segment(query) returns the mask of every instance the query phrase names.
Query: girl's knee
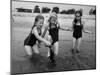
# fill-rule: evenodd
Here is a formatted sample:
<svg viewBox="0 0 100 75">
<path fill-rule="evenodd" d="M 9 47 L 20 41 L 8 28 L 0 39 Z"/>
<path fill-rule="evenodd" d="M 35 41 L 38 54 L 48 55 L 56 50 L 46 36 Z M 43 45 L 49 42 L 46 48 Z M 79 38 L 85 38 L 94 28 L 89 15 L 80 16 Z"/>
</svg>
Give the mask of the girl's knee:
<svg viewBox="0 0 100 75">
<path fill-rule="evenodd" d="M 26 53 L 30 56 L 32 55 L 32 48 L 29 46 L 25 46 Z"/>
<path fill-rule="evenodd" d="M 56 55 L 58 55 L 58 51 L 59 49 L 58 45 L 59 45 L 57 41 L 54 45 L 55 56 Z"/>
<path fill-rule="evenodd" d="M 34 53 L 39 54 L 38 45 L 36 43 L 33 47 Z"/>
</svg>

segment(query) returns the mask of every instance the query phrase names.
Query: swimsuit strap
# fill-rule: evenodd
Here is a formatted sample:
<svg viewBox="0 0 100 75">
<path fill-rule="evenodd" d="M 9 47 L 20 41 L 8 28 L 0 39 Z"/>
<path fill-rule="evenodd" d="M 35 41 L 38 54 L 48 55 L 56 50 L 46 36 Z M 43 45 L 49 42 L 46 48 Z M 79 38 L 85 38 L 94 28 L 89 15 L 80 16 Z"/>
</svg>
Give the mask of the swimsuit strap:
<svg viewBox="0 0 100 75">
<path fill-rule="evenodd" d="M 37 25 L 33 25 L 31 29 L 30 34 L 32 34 L 32 32 L 33 28 Z"/>
<path fill-rule="evenodd" d="M 33 25 L 31 29 L 30 34 L 32 34 L 32 32 L 33 28 L 37 25 Z M 40 28 L 40 33 L 37 34 L 41 35 L 42 33 L 41 29 Z"/>
<path fill-rule="evenodd" d="M 52 24 L 56 27 L 54 28 L 57 28 L 57 23 L 53 23 L 49 23 L 50 29 L 52 26 Z"/>
<path fill-rule="evenodd" d="M 77 21 L 78 20 L 74 19 L 74 25 L 76 25 Z M 83 25 L 81 19 L 80 21 L 80 26 Z"/>
</svg>

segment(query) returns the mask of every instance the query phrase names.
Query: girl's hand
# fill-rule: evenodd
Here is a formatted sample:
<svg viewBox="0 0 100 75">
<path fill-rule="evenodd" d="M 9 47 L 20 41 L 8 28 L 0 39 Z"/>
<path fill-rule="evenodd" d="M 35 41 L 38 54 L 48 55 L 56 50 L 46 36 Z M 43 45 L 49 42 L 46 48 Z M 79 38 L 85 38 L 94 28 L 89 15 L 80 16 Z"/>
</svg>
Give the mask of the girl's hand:
<svg viewBox="0 0 100 75">
<path fill-rule="evenodd" d="M 90 34 L 95 34 L 92 32 L 90 32 Z"/>
<path fill-rule="evenodd" d="M 68 28 L 67 31 L 72 31 L 72 29 Z"/>
<path fill-rule="evenodd" d="M 87 33 L 91 34 L 95 34 L 92 32 L 87 32 Z"/>
<path fill-rule="evenodd" d="M 48 47 L 49 46 L 52 44 L 48 41 L 45 41 L 45 43 Z"/>
</svg>

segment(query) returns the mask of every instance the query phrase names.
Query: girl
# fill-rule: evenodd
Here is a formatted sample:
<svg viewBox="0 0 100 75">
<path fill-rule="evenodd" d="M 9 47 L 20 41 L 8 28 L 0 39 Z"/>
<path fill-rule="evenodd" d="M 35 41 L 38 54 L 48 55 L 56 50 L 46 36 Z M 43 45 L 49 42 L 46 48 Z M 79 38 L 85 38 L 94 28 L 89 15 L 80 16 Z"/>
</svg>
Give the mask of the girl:
<svg viewBox="0 0 100 75">
<path fill-rule="evenodd" d="M 73 21 L 73 28 L 72 26 L 73 34 L 73 46 L 72 53 L 76 53 L 74 52 L 79 53 L 81 41 L 82 39 L 82 31 L 86 33 L 92 34 L 91 33 L 91 32 L 84 29 L 84 27 L 83 22 L 81 18 L 82 18 L 82 12 L 80 11 L 76 11 L 75 14 L 75 19 Z M 76 51 L 75 50 L 75 46 L 77 42 Z"/>
<path fill-rule="evenodd" d="M 58 36 L 59 30 L 58 29 L 59 25 L 58 27 L 57 17 L 56 13 L 52 13 L 48 21 L 46 26 L 45 27 L 43 34 L 44 36 L 47 32 L 48 30 L 49 34 L 50 35 L 47 35 L 46 39 L 48 39 L 51 43 L 52 46 L 47 46 L 49 47 L 48 56 L 49 60 L 50 58 L 50 62 L 54 62 L 55 60 L 54 61 L 54 56 L 58 55 Z"/>
<path fill-rule="evenodd" d="M 29 57 L 31 58 L 33 54 L 33 52 L 34 50 L 34 53 L 39 54 L 38 48 L 38 44 L 37 41 L 39 41 L 43 42 L 47 45 L 49 46 L 52 44 L 50 42 L 46 40 L 42 37 L 41 36 L 41 31 L 44 21 L 44 17 L 41 15 L 39 15 L 35 17 L 35 21 L 30 33 L 29 36 L 25 39 L 24 44 L 25 49 Z"/>
<path fill-rule="evenodd" d="M 58 36 L 59 38 L 59 29 L 65 30 L 69 30 L 67 29 L 60 28 L 60 24 L 58 22 L 58 17 L 56 13 L 54 12 L 52 12 L 49 19 L 47 23 L 48 23 L 47 27 L 45 27 L 44 36 L 47 30 L 49 31 L 48 39 L 51 43 L 52 46 L 49 46 L 48 57 L 50 62 L 54 62 L 55 64 L 55 60 L 54 57 L 58 55 L 58 49 L 59 45 L 58 47 L 59 43 L 58 44 L 59 39 Z"/>
</svg>

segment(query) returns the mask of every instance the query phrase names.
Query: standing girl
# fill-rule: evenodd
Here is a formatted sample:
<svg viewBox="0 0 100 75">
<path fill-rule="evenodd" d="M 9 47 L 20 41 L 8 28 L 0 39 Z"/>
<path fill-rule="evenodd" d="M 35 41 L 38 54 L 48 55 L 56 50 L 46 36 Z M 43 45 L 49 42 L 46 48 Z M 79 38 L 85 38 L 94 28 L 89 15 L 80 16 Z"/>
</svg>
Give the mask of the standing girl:
<svg viewBox="0 0 100 75">
<path fill-rule="evenodd" d="M 51 14 L 49 19 L 47 23 L 48 23 L 46 27 L 45 28 L 43 35 L 45 35 L 48 30 L 49 34 L 47 37 L 47 39 L 51 42 L 51 46 L 49 46 L 48 54 L 49 62 L 53 63 L 51 62 L 55 63 L 55 56 L 59 55 L 58 54 L 59 42 L 59 29 L 69 31 L 69 28 L 65 29 L 60 27 L 60 25 L 58 21 L 58 17 L 56 13 L 56 12 L 53 11 Z"/>
<path fill-rule="evenodd" d="M 82 39 L 82 31 L 86 33 L 89 33 L 90 35 L 91 32 L 84 29 L 84 27 L 82 19 L 82 12 L 80 11 L 76 11 L 75 14 L 75 19 L 73 21 L 73 28 L 72 26 L 73 34 L 73 46 L 72 53 L 76 53 L 74 52 L 79 53 L 81 41 Z M 76 52 L 75 49 L 75 45 L 76 47 Z M 76 46 L 76 44 L 77 44 L 77 45 Z"/>
<path fill-rule="evenodd" d="M 40 41 L 43 42 L 47 45 L 49 46 L 52 44 L 50 42 L 46 40 L 42 37 L 41 36 L 41 30 L 44 23 L 44 17 L 41 15 L 39 15 L 35 17 L 35 21 L 33 26 L 29 35 L 25 40 L 24 42 L 24 46 L 28 56 L 31 57 L 32 57 L 33 53 L 34 50 L 34 53 L 39 54 L 38 47 L 38 43 L 36 42 Z"/>
<path fill-rule="evenodd" d="M 49 46 L 48 57 L 50 61 L 51 62 L 55 62 L 55 61 L 54 57 L 58 55 L 58 39 L 59 35 L 58 37 L 59 31 L 58 27 L 59 29 L 57 18 L 57 14 L 55 12 L 51 12 L 53 13 L 51 14 L 46 26 L 43 34 L 44 36 L 48 30 L 49 34 L 47 37 L 47 39 L 51 42 L 51 46 Z"/>
</svg>

